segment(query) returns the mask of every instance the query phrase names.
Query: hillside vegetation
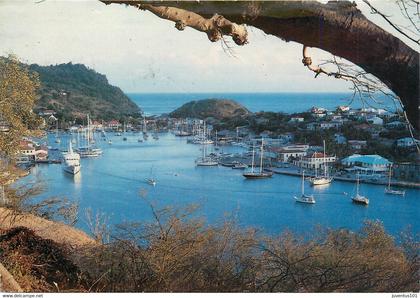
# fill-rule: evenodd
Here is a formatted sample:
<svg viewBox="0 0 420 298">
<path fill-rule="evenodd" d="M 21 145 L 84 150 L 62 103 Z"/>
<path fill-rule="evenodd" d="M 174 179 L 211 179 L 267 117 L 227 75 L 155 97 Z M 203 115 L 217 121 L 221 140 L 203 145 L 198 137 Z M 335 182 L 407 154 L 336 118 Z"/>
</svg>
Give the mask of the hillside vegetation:
<svg viewBox="0 0 420 298">
<path fill-rule="evenodd" d="M 174 111 L 170 113 L 170 116 L 176 118 L 194 118 L 205 119 L 211 117 L 219 120 L 227 118 L 243 117 L 251 113 L 243 106 L 232 100 L 222 99 L 203 99 L 205 100 L 193 101 L 189 102 Z"/>
<path fill-rule="evenodd" d="M 115 118 L 119 119 L 123 117 L 139 115 L 140 111 L 139 107 L 126 96 L 120 88 L 110 85 L 105 75 L 100 74 L 82 64 L 76 64 L 69 63 L 49 66 L 40 66 L 36 64 L 29 65 L 29 69 L 38 73 L 41 84 L 39 91 L 40 98 L 37 102 L 35 109 L 37 111 L 44 109 L 51 109 L 55 110 L 60 118 L 71 120 L 78 118 L 84 118 L 88 112 L 95 119 L 109 120 Z"/>
<path fill-rule="evenodd" d="M 354 232 L 342 229 L 322 229 L 306 240 L 289 232 L 272 237 L 260 235 L 253 230 L 243 230 L 229 220 L 219 225 L 212 226 L 186 212 L 166 208 L 161 210 L 155 210 L 156 222 L 134 222 L 117 225 L 110 242 L 85 247 L 66 245 L 61 242 L 43 238 L 26 227 L 16 227 L 6 230 L 0 230 L 0 261 L 14 277 L 19 285 L 27 292 L 45 291 L 98 292 L 412 292 L 419 292 L 418 240 L 411 236 L 401 238 L 400 245 L 390 236 L 379 222 L 367 222 L 360 231 Z"/>
</svg>

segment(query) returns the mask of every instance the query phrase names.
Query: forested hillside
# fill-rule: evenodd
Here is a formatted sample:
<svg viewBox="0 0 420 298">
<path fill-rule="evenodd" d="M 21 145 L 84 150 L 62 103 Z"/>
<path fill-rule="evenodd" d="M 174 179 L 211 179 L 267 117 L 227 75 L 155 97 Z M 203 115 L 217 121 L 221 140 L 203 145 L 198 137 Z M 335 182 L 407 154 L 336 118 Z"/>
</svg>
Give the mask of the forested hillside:
<svg viewBox="0 0 420 298">
<path fill-rule="evenodd" d="M 88 112 L 95 119 L 109 120 L 115 118 L 120 118 L 126 116 L 137 116 L 140 112 L 139 107 L 126 96 L 120 88 L 110 85 L 105 75 L 98 73 L 82 64 L 76 64 L 69 63 L 49 66 L 41 66 L 34 64 L 29 66 L 30 70 L 37 72 L 40 76 L 41 86 L 39 92 L 40 98 L 37 103 L 35 110 L 50 109 L 57 111 L 58 116 L 70 120 L 77 118 L 83 118 Z"/>
</svg>

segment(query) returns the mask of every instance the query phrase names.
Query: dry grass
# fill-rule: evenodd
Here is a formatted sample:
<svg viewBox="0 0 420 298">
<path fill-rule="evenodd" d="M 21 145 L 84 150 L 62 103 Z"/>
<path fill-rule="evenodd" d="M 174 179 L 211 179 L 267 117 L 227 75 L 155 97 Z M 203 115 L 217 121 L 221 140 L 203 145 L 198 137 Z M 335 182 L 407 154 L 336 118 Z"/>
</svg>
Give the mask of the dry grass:
<svg viewBox="0 0 420 298">
<path fill-rule="evenodd" d="M 79 247 L 96 245 L 98 243 L 82 231 L 67 225 L 63 223 L 51 221 L 31 214 L 15 214 L 12 210 L 0 207 L 0 229 L 6 230 L 16 227 L 25 227 L 34 231 L 39 236 L 46 239 L 49 239 L 61 244 L 67 245 L 74 248 Z"/>
</svg>

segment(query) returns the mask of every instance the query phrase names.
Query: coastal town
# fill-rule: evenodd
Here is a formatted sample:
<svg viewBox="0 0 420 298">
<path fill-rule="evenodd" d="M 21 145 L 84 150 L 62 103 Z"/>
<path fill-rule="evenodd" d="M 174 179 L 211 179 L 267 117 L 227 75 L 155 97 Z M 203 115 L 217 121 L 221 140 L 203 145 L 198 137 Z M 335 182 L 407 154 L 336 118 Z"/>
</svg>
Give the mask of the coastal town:
<svg viewBox="0 0 420 298">
<path fill-rule="evenodd" d="M 353 109 L 347 106 L 338 106 L 336 110 L 330 111 L 321 107 L 313 107 L 306 112 L 289 115 L 281 113 L 260 112 L 246 117 L 242 115 L 238 119 L 238 123 L 248 122 L 247 125 L 233 126 L 213 117 L 201 119 L 187 117 L 183 118 L 174 118 L 167 114 L 136 119 L 102 121 L 86 119 L 85 125 L 73 123 L 61 123 L 53 110 L 44 110 L 38 113 L 43 118 L 45 131 L 54 136 L 55 143 L 49 144 L 43 139 L 23 139 L 20 144 L 19 164 L 25 168 L 38 163 L 62 163 L 62 152 L 67 153 L 69 147 L 59 143 L 62 135 L 73 136 L 73 146 L 79 151 L 83 140 L 94 147 L 96 142 L 106 146 L 112 146 L 111 136 L 118 136 L 117 141 L 125 142 L 128 135 L 139 136 L 136 141 L 140 144 L 148 140 L 148 132 L 152 133 L 154 142 L 159 140 L 159 134 L 171 132 L 178 137 L 186 139 L 186 142 L 202 145 L 203 158 L 210 164 L 243 169 L 254 168 L 253 160 L 261 160 L 261 168 L 271 173 L 300 176 L 304 170 L 308 179 L 316 178 L 321 173 L 328 174 L 332 179 L 353 182 L 360 179 L 360 183 L 384 184 L 389 186 L 420 187 L 420 161 L 418 151 L 419 141 L 410 136 L 408 127 L 399 115 L 382 109 L 369 108 Z M 229 147 L 242 148 L 236 154 L 224 153 L 223 148 Z M 7 125 L 0 125 L 0 130 L 7 131 Z M 92 154 L 97 157 L 102 153 L 98 147 L 98 154 Z M 263 145 L 264 149 L 263 157 L 260 152 Z"/>
</svg>

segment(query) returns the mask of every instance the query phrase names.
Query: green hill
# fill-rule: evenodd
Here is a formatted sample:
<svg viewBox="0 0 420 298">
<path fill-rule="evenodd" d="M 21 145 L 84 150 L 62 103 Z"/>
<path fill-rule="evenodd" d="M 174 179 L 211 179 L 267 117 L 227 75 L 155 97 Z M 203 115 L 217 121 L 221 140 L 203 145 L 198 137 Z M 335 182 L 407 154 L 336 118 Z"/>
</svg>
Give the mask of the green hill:
<svg viewBox="0 0 420 298">
<path fill-rule="evenodd" d="M 239 104 L 232 100 L 222 99 L 203 99 L 205 100 L 193 101 L 189 102 L 174 111 L 170 113 L 170 116 L 176 118 L 194 118 L 203 119 L 211 117 L 220 120 L 228 118 L 241 117 L 249 115 L 250 113 L 245 107 Z"/>
<path fill-rule="evenodd" d="M 59 116 L 69 120 L 77 118 L 82 118 L 89 113 L 93 119 L 98 119 L 108 120 L 116 118 L 118 119 L 129 116 L 137 116 L 141 112 L 138 106 L 125 95 L 120 88 L 110 85 L 105 75 L 100 74 L 82 64 L 76 64 L 69 63 L 49 66 L 40 66 L 36 64 L 29 65 L 29 69 L 38 73 L 40 77 L 41 85 L 39 92 L 40 97 L 35 110 L 50 109 L 55 110 Z"/>
</svg>

